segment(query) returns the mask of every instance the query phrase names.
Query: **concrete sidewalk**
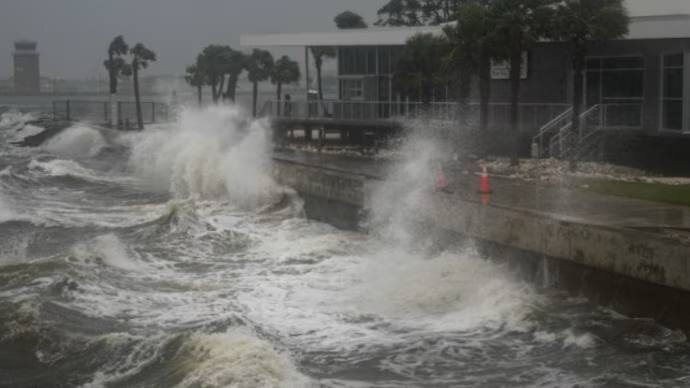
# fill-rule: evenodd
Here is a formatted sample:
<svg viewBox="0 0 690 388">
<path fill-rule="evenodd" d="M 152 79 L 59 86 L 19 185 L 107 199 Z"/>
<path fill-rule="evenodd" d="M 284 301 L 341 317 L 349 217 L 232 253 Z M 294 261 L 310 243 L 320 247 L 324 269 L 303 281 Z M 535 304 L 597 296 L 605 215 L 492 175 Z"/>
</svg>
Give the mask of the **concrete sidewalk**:
<svg viewBox="0 0 690 388">
<path fill-rule="evenodd" d="M 554 219 L 596 225 L 640 229 L 681 237 L 690 237 L 690 207 L 677 206 L 654 202 L 600 194 L 542 183 L 496 177 L 491 177 L 492 194 L 488 196 L 489 205 L 533 212 Z M 361 175 L 371 179 L 384 179 L 392 166 L 391 162 L 343 155 L 325 154 L 287 150 L 276 150 L 274 158 L 302 164 L 315 166 L 353 174 Z M 463 172 L 460 168 L 448 167 L 445 172 L 450 191 L 464 200 L 480 202 L 482 198 L 478 192 L 479 178 L 476 174 Z M 430 171 L 430 186 L 433 185 L 435 171 Z"/>
</svg>

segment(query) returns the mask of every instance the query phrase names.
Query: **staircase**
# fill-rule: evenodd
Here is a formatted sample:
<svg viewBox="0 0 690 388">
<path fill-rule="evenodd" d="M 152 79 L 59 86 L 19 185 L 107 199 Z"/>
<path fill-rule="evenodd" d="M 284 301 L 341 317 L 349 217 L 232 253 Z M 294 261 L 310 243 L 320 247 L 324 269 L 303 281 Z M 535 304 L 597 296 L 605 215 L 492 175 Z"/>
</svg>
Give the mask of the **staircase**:
<svg viewBox="0 0 690 388">
<path fill-rule="evenodd" d="M 602 127 L 602 117 L 603 111 L 602 106 L 597 104 L 584 111 L 580 116 L 580 127 L 578 133 L 573 133 L 572 128 L 573 111 L 571 107 L 553 120 L 542 127 L 539 132 L 533 139 L 537 151 L 535 156 L 540 158 L 579 159 L 594 157 L 603 134 Z"/>
</svg>

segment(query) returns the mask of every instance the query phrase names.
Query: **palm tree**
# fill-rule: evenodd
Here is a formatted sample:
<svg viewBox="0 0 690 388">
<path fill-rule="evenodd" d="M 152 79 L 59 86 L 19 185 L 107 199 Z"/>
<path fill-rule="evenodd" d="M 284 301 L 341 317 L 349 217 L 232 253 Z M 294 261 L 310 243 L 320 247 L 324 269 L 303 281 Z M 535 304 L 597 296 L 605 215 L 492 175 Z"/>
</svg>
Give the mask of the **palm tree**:
<svg viewBox="0 0 690 388">
<path fill-rule="evenodd" d="M 224 73 L 228 75 L 227 88 L 224 97 L 235 103 L 236 99 L 236 90 L 239 77 L 244 70 L 245 69 L 246 59 L 245 55 L 241 52 L 228 47 L 227 47 L 222 56 Z"/>
<path fill-rule="evenodd" d="M 222 94 L 224 79 L 223 56 L 227 54 L 226 46 L 213 44 L 204 48 L 198 57 L 197 65 L 205 76 L 207 84 L 211 86 L 213 103 L 217 103 Z"/>
<path fill-rule="evenodd" d="M 130 51 L 130 55 L 132 56 L 131 71 L 133 77 L 136 108 L 138 128 L 142 131 L 144 129 L 139 87 L 139 70 L 147 68 L 150 62 L 156 61 L 156 54 L 141 43 L 137 43 Z"/>
<path fill-rule="evenodd" d="M 323 101 L 322 72 L 322 66 L 325 58 L 336 58 L 336 50 L 332 47 L 320 46 L 318 47 L 311 47 L 311 51 L 314 58 L 315 66 L 317 71 L 317 75 L 318 95 L 320 101 Z"/>
<path fill-rule="evenodd" d="M 553 19 L 552 36 L 555 40 L 567 42 L 573 67 L 573 84 L 574 92 L 573 103 L 572 134 L 577 134 L 580 129 L 580 117 L 584 98 L 583 91 L 585 64 L 585 59 L 591 47 L 598 43 L 623 37 L 628 32 L 629 18 L 623 0 L 564 0 L 557 8 Z M 575 169 L 575 154 L 571 153 L 571 159 L 570 168 Z"/>
<path fill-rule="evenodd" d="M 274 63 L 273 62 L 273 58 L 270 52 L 259 49 L 254 49 L 252 53 L 247 57 L 246 66 L 248 73 L 248 77 L 253 86 L 253 94 L 252 107 L 253 117 L 257 117 L 258 83 L 267 80 L 271 75 Z"/>
<path fill-rule="evenodd" d="M 108 72 L 109 78 L 110 106 L 109 124 L 112 126 L 117 113 L 116 108 L 115 99 L 117 92 L 119 78 L 122 74 L 126 64 L 125 60 L 122 57 L 128 53 L 129 48 L 122 35 L 118 35 L 110 43 L 107 51 L 108 55 L 108 59 L 104 61 L 104 65 Z"/>
<path fill-rule="evenodd" d="M 280 116 L 281 108 L 281 104 L 282 88 L 283 84 L 288 84 L 298 82 L 301 76 L 298 62 L 292 60 L 287 56 L 283 56 L 275 62 L 271 76 L 271 82 L 276 85 L 277 105 L 277 112 Z"/>
<path fill-rule="evenodd" d="M 510 123 L 513 135 L 513 143 L 511 159 L 511 164 L 516 166 L 519 162 L 520 141 L 519 126 L 519 106 L 523 56 L 525 51 L 540 39 L 546 37 L 553 12 L 553 6 L 557 0 L 492 0 L 490 4 L 489 11 L 496 24 L 495 30 L 498 37 L 497 42 L 503 42 L 497 45 L 504 49 L 505 55 L 509 59 L 510 67 L 511 100 Z"/>
<path fill-rule="evenodd" d="M 206 78 L 202 72 L 199 66 L 195 64 L 193 65 L 187 66 L 186 71 L 185 80 L 192 86 L 197 88 L 198 104 L 200 108 L 202 105 L 202 95 L 203 87 L 206 83 Z"/>
</svg>

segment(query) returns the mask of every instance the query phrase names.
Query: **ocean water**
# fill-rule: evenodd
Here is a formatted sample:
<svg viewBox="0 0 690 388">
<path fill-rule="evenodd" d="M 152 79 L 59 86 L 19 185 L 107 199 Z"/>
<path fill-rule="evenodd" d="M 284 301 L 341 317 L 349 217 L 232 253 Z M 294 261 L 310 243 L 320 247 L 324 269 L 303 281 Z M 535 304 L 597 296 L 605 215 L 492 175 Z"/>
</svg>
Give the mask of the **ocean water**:
<svg viewBox="0 0 690 388">
<path fill-rule="evenodd" d="M 250 120 L 240 108 L 212 107 L 201 110 L 185 109 L 176 123 L 150 127 L 142 133 L 124 133 L 77 123 L 39 148 L 17 148 L 10 143 L 38 129 L 22 127 L 33 116 L 11 111 L 0 116 L 0 386 L 17 387 L 491 387 L 680 387 L 690 385 L 690 348 L 683 333 L 668 329 L 649 319 L 626 317 L 587 301 L 527 284 L 502 266 L 480 257 L 470 242 L 443 248 L 415 228 L 415 205 L 431 193 L 419 188 L 437 149 L 427 140 L 409 141 L 409 160 L 400 163 L 373 195 L 367 236 L 305 219 L 300 195 L 274 182 L 270 174 L 271 148 L 265 122 Z"/>
</svg>

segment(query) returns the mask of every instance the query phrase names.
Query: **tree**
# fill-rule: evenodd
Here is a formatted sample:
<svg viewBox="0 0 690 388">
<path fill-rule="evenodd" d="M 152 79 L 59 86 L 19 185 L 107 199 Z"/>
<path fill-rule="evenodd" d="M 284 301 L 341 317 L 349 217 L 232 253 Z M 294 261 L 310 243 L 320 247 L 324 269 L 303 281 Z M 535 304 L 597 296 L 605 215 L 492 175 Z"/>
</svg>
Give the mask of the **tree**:
<svg viewBox="0 0 690 388">
<path fill-rule="evenodd" d="M 246 60 L 245 56 L 242 52 L 232 49 L 230 46 L 213 44 L 204 48 L 198 58 L 197 65 L 201 70 L 205 77 L 205 82 L 211 87 L 213 103 L 218 103 L 221 98 L 230 100 L 235 103 L 237 84 L 239 77 L 244 70 Z M 227 76 L 227 89 L 224 91 Z"/>
<path fill-rule="evenodd" d="M 319 46 L 317 47 L 311 47 L 311 51 L 314 58 L 315 65 L 317 72 L 317 78 L 318 92 L 319 100 L 323 101 L 322 72 L 322 66 L 325 58 L 336 58 L 336 52 L 333 47 Z"/>
<path fill-rule="evenodd" d="M 584 82 L 585 60 L 592 46 L 605 41 L 621 38 L 628 33 L 629 19 L 623 0 L 563 0 L 556 9 L 552 30 L 552 39 L 567 42 L 573 69 L 573 85 L 574 89 L 572 126 L 573 140 L 580 130 L 580 118 L 584 97 L 583 92 Z M 575 169 L 575 160 L 571 158 L 571 168 Z M 575 157 L 573 152 L 570 157 Z"/>
<path fill-rule="evenodd" d="M 220 45 L 212 44 L 205 47 L 199 55 L 197 65 L 201 71 L 205 76 L 207 84 L 211 87 L 212 95 L 212 99 L 214 103 L 218 102 L 221 96 L 224 82 L 223 56 L 225 51 L 225 47 Z"/>
<path fill-rule="evenodd" d="M 203 106 L 202 105 L 202 95 L 203 87 L 206 83 L 206 78 L 200 68 L 197 64 L 186 67 L 186 71 L 185 80 L 192 86 L 197 88 L 197 94 L 199 107 Z"/>
<path fill-rule="evenodd" d="M 342 29 L 356 29 L 367 28 L 368 26 L 364 20 L 361 15 L 348 10 L 341 13 L 337 15 L 334 19 L 337 28 Z"/>
<path fill-rule="evenodd" d="M 375 24 L 379 26 L 420 26 L 425 24 L 436 25 L 447 23 L 454 20 L 460 4 L 476 0 L 390 0 L 377 11 L 378 19 Z"/>
<path fill-rule="evenodd" d="M 224 95 L 224 99 L 228 99 L 235 104 L 236 101 L 236 90 L 239 77 L 244 70 L 245 69 L 246 59 L 245 55 L 241 52 L 228 47 L 227 46 L 221 57 L 222 63 L 222 71 L 228 76 L 226 93 Z"/>
<path fill-rule="evenodd" d="M 390 0 L 377 11 L 378 19 L 375 25 L 380 26 L 418 26 L 422 25 L 422 5 L 420 0 Z"/>
<path fill-rule="evenodd" d="M 137 118 L 138 127 L 140 130 L 144 130 L 141 106 L 139 84 L 139 79 L 138 74 L 141 69 L 146 69 L 150 62 L 156 61 L 156 54 L 141 43 L 137 43 L 130 51 L 130 53 L 132 60 L 130 67 L 133 78 Z"/>
<path fill-rule="evenodd" d="M 123 56 L 127 55 L 129 48 L 122 35 L 118 35 L 110 43 L 107 51 L 108 59 L 104 61 L 104 65 L 108 72 L 109 78 L 110 106 L 110 125 L 112 126 L 116 115 L 115 98 L 117 91 L 119 78 L 125 69 L 126 63 Z"/>
<path fill-rule="evenodd" d="M 456 19 L 458 14 L 459 8 L 463 3 L 467 3 L 471 1 L 465 0 L 424 0 L 422 4 L 422 13 L 425 23 L 432 25 L 437 25 L 450 22 Z"/>
<path fill-rule="evenodd" d="M 108 58 L 104 63 L 105 68 L 108 70 L 109 78 L 110 94 L 117 94 L 118 81 L 125 64 L 124 60 L 122 57 L 128 53 L 129 48 L 122 35 L 119 35 L 112 40 L 107 50 Z"/>
<path fill-rule="evenodd" d="M 491 59 L 500 57 L 501 53 L 496 49 L 500 44 L 495 33 L 495 22 L 490 12 L 490 1 L 473 1 L 459 5 L 456 10 L 457 25 L 446 27 L 444 30 L 451 44 L 450 63 L 459 71 L 458 80 L 458 91 L 461 110 L 466 110 L 463 106 L 471 93 L 471 78 L 474 74 L 479 76 L 479 95 L 480 99 L 479 120 L 479 134 L 476 139 L 481 143 L 479 148 L 484 148 L 486 141 L 489 119 L 489 107 L 491 91 Z"/>
<path fill-rule="evenodd" d="M 259 49 L 254 49 L 252 53 L 247 57 L 246 64 L 246 68 L 248 72 L 248 77 L 253 86 L 253 93 L 252 108 L 253 116 L 257 117 L 258 83 L 266 80 L 271 76 L 274 63 L 271 53 L 267 51 Z"/>
<path fill-rule="evenodd" d="M 497 42 L 503 42 L 497 45 L 504 50 L 504 55 L 508 58 L 510 66 L 511 99 L 510 124 L 513 134 L 513 143 L 511 159 L 511 164 L 516 166 L 519 162 L 519 149 L 520 145 L 519 124 L 519 108 L 523 53 L 540 39 L 547 36 L 548 30 L 553 12 L 553 6 L 556 0 L 492 0 L 489 9 L 491 16 L 496 23 L 495 30 L 498 36 Z"/>
<path fill-rule="evenodd" d="M 287 56 L 283 56 L 275 62 L 271 76 L 271 82 L 276 85 L 277 103 L 277 111 L 280 115 L 281 108 L 282 86 L 284 84 L 288 84 L 298 82 L 301 76 L 298 62 L 292 60 Z"/>
<path fill-rule="evenodd" d="M 395 77 L 402 89 L 409 95 L 415 95 L 426 104 L 431 102 L 433 90 L 438 86 L 445 86 L 447 81 L 445 69 L 445 59 L 449 50 L 448 42 L 444 37 L 431 34 L 416 34 L 407 41 L 397 65 L 397 70 Z"/>
</svg>

